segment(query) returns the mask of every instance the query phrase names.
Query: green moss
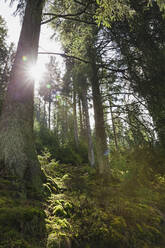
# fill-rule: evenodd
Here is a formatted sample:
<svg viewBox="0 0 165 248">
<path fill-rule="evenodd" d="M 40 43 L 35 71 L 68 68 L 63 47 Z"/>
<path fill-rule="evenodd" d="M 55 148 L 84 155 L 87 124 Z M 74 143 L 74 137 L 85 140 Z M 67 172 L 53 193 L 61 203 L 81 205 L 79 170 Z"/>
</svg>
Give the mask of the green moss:
<svg viewBox="0 0 165 248">
<path fill-rule="evenodd" d="M 150 171 L 143 173 L 147 167 L 147 163 L 139 164 L 138 157 L 136 163 L 132 160 L 127 165 L 127 159 L 122 154 L 116 158 L 120 161 L 111 161 L 116 167 L 111 175 L 100 177 L 94 169 L 90 170 L 88 166 L 83 167 L 81 166 L 77 167 L 60 164 L 52 161 L 49 165 L 43 165 L 47 175 L 43 186 L 44 197 L 48 198 L 44 204 L 46 217 L 40 207 L 40 203 L 33 203 L 29 201 L 17 200 L 11 196 L 12 188 L 8 180 L 2 181 L 3 186 L 1 190 L 0 205 L 0 244 L 0 248 L 25 248 L 44 248 L 45 226 L 47 234 L 47 248 L 66 247 L 70 247 L 72 241 L 72 248 L 107 248 L 111 247 L 116 248 L 164 248 L 165 240 L 165 221 L 164 217 L 165 193 L 165 184 L 164 175 L 159 173 L 154 177 Z"/>
<path fill-rule="evenodd" d="M 59 205 L 55 206 L 55 207 L 53 211 L 53 214 L 56 216 L 63 217 L 67 216 L 67 212 L 64 210 L 63 206 Z"/>
<path fill-rule="evenodd" d="M 28 207 L 16 206 L 18 207 L 8 208 L 9 207 L 4 208 L 0 208 L 0 247 L 7 248 L 11 247 L 17 248 L 15 247 L 26 248 L 32 248 L 33 244 L 37 243 L 37 239 L 43 239 L 45 231 L 45 226 L 44 221 L 45 215 L 43 211 L 37 208 L 33 207 Z M 35 247 L 40 247 L 39 245 Z M 30 240 L 30 244 L 29 242 L 28 240 Z"/>
<path fill-rule="evenodd" d="M 1 196 L 0 201 L 0 206 L 2 207 L 9 206 L 13 206 L 15 203 L 13 200 L 6 196 Z"/>
<path fill-rule="evenodd" d="M 64 237 L 60 236 L 61 237 L 57 236 L 57 234 L 56 233 L 52 233 L 48 236 L 47 247 L 52 248 L 66 248 L 71 247 L 70 241 L 67 237 L 63 236 Z"/>
<path fill-rule="evenodd" d="M 72 203 L 67 201 L 66 201 L 63 206 L 65 210 L 68 214 L 73 212 L 74 207 Z"/>
<path fill-rule="evenodd" d="M 42 185 L 43 189 L 43 192 L 45 196 L 50 196 L 52 192 L 52 191 L 48 184 L 44 184 Z"/>
</svg>

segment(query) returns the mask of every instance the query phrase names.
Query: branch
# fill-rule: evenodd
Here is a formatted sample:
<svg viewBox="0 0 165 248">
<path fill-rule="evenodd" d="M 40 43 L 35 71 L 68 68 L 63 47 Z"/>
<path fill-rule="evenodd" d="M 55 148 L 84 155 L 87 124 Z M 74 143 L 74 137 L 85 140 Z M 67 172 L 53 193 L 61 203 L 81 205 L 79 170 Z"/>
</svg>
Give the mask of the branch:
<svg viewBox="0 0 165 248">
<path fill-rule="evenodd" d="M 71 18 L 59 16 L 56 17 L 56 16 L 53 17 L 41 23 L 41 25 L 46 24 L 50 22 L 59 17 L 60 18 L 62 18 L 66 20 L 75 21 L 85 23 L 91 25 L 96 25 L 94 26 L 98 25 L 94 22 L 91 22 L 84 20 L 73 18 Z"/>
<path fill-rule="evenodd" d="M 90 22 L 85 20 L 73 18 L 67 18 L 67 17 L 63 19 L 73 21 L 80 22 L 91 25 L 96 25 L 94 26 L 98 25 L 94 22 Z M 44 24 L 43 22 L 42 24 Z"/>
<path fill-rule="evenodd" d="M 74 17 L 82 15 L 84 13 L 85 13 L 86 10 L 90 4 L 91 3 L 88 3 L 83 10 L 77 13 L 73 14 L 61 14 L 49 13 L 45 13 L 42 15 L 47 16 L 51 16 L 53 17 L 48 20 L 42 22 L 41 25 L 45 24 L 57 18 L 59 18 L 68 19 L 68 16 L 69 17 Z M 70 18 L 69 19 L 70 20 L 75 20 L 71 18 Z"/>
<path fill-rule="evenodd" d="M 69 58 L 79 60 L 77 61 L 83 62 L 87 64 L 91 64 L 91 62 L 86 60 L 82 58 L 77 57 L 72 55 L 62 54 L 63 53 L 48 52 L 38 52 L 38 54 L 49 55 L 57 55 L 61 56 L 65 58 Z M 101 64 L 97 63 L 99 64 L 95 64 L 100 67 L 101 67 L 110 71 L 117 72 L 123 72 L 124 70 L 117 69 L 111 68 L 109 68 L 100 63 Z"/>
<path fill-rule="evenodd" d="M 84 13 L 87 8 L 89 5 L 89 3 L 83 10 L 77 13 L 73 14 L 67 14 L 61 15 L 63 14 L 48 13 L 44 13 L 43 15 L 46 16 L 51 16 L 64 18 L 67 17 L 71 17 L 78 16 Z"/>
<path fill-rule="evenodd" d="M 78 60 L 85 63 L 90 63 L 90 62 L 78 57 L 70 55 L 60 53 L 50 52 L 38 52 L 38 54 L 53 55 L 57 55 L 61 56 L 65 58 L 70 58 Z"/>
</svg>

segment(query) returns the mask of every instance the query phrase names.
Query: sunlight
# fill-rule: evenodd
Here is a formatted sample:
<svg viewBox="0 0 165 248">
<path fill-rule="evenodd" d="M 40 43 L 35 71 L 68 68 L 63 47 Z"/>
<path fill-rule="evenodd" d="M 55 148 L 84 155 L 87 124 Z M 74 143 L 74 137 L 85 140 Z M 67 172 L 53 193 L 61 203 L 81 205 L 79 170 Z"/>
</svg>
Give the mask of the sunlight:
<svg viewBox="0 0 165 248">
<path fill-rule="evenodd" d="M 35 82 L 35 89 L 38 89 L 39 88 L 39 84 L 43 77 L 46 70 L 45 66 L 45 62 L 44 60 L 42 61 L 43 60 L 39 61 L 39 59 L 35 65 L 33 64 L 34 65 L 29 65 L 27 73 L 29 78 L 34 80 Z"/>
<path fill-rule="evenodd" d="M 40 81 L 41 80 L 43 75 L 43 71 L 41 67 L 37 64 L 35 65 L 30 66 L 28 70 L 28 75 L 32 78 L 30 79 L 34 79 L 36 81 Z"/>
</svg>

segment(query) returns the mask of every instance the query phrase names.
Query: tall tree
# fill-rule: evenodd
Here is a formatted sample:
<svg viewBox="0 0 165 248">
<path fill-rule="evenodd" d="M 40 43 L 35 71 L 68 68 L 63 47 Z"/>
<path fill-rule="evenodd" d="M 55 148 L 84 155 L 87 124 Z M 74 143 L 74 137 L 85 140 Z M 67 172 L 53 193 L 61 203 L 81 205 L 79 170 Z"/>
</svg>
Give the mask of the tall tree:
<svg viewBox="0 0 165 248">
<path fill-rule="evenodd" d="M 164 79 L 165 69 L 164 65 L 165 61 L 165 56 L 164 52 L 165 46 L 164 42 L 165 38 L 164 26 L 165 24 L 164 13 L 164 8 L 165 4 L 161 1 L 142 1 L 130 0 L 129 11 L 132 11 L 132 19 L 128 18 L 129 14 L 125 14 L 125 18 L 117 18 L 114 23 L 110 17 L 110 6 L 106 5 L 107 0 L 102 0 L 103 13 L 99 12 L 102 8 L 99 8 L 98 22 L 100 19 L 108 28 L 112 41 L 117 43 L 121 50 L 120 60 L 123 60 L 123 68 L 125 63 L 128 67 L 125 75 L 129 81 L 131 86 L 134 91 L 139 93 L 139 95 L 145 99 L 150 113 L 153 119 L 157 132 L 160 143 L 165 147 L 165 129 L 164 125 L 165 121 L 165 104 L 164 100 L 165 88 L 165 83 Z M 107 6 L 107 10 L 103 7 Z M 125 0 L 120 3 L 123 4 Z"/>
<path fill-rule="evenodd" d="M 8 47 L 7 42 L 6 44 L 7 31 L 5 23 L 2 17 L 0 15 L 0 56 L 1 54 L 0 59 L 0 112 L 1 114 L 2 103 L 3 103 L 6 90 L 8 82 L 9 77 L 9 73 L 11 69 L 13 49 L 13 44 L 12 44 Z"/>
<path fill-rule="evenodd" d="M 27 0 L 25 10 L 21 32 L 14 62 L 11 73 L 5 102 L 3 106 L 0 122 L 0 171 L 2 176 L 7 176 L 11 175 L 25 181 L 25 183 L 29 182 L 34 188 L 38 189 L 41 181 L 40 176 L 40 170 L 39 165 L 35 151 L 33 133 L 33 106 L 34 84 L 33 80 L 29 78 L 27 71 L 29 66 L 35 63 L 37 58 L 38 46 L 43 5 L 44 5 L 44 0 Z M 19 2 L 22 4 L 23 0 Z"/>
<path fill-rule="evenodd" d="M 95 128 L 96 136 L 96 145 L 97 157 L 99 172 L 102 173 L 106 172 L 108 164 L 108 160 L 106 155 L 107 149 L 107 144 L 105 127 L 104 114 L 102 101 L 102 97 L 100 87 L 99 77 L 98 75 L 99 71 L 99 67 L 96 64 L 97 58 L 97 54 L 96 49 L 93 44 L 88 49 L 88 55 L 90 59 L 91 63 L 90 69 L 90 75 L 89 75 L 92 88 L 93 103 L 94 109 Z"/>
</svg>

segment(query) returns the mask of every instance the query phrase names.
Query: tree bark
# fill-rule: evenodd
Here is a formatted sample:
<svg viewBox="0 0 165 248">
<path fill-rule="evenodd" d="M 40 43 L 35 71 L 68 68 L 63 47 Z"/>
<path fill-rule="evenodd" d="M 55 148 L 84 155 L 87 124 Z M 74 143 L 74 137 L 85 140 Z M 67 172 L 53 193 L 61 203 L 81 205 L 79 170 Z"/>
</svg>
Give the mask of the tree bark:
<svg viewBox="0 0 165 248">
<path fill-rule="evenodd" d="M 117 152 L 118 149 L 118 144 L 116 130 L 114 119 L 112 107 L 112 101 L 110 97 L 109 99 L 110 112 L 111 114 L 112 126 L 114 138 L 115 146 Z"/>
<path fill-rule="evenodd" d="M 43 124 L 46 128 L 47 126 L 47 117 L 46 104 L 46 100 L 42 100 L 44 101 L 43 105 L 44 103 L 43 108 L 44 111 L 43 112 Z"/>
<path fill-rule="evenodd" d="M 11 72 L 9 84 L 8 86 L 6 99 L 3 107 L 0 122 L 0 172 L 2 176 L 9 176 L 11 175 L 25 182 L 25 185 L 29 180 L 29 184 L 38 190 L 41 182 L 40 175 L 40 169 L 35 150 L 33 131 L 33 119 L 34 83 L 28 74 L 28 67 L 32 64 L 36 62 L 37 57 L 42 11 L 44 0 L 27 0 L 27 3 L 17 50 L 13 67 Z"/>
<path fill-rule="evenodd" d="M 84 113 L 85 119 L 86 129 L 88 144 L 88 159 L 91 166 L 92 167 L 96 166 L 95 165 L 94 149 L 92 139 L 90 123 L 89 113 L 88 109 L 87 92 L 86 86 L 84 85 L 81 90 L 82 94 L 82 102 Z"/>
<path fill-rule="evenodd" d="M 48 126 L 50 130 L 51 127 L 51 99 L 49 99 L 48 106 Z"/>
<path fill-rule="evenodd" d="M 79 110 L 79 117 L 80 129 L 80 133 L 81 139 L 83 136 L 83 129 L 84 131 L 83 123 L 82 110 L 81 102 L 80 99 L 80 95 L 79 98 L 78 104 Z"/>
<path fill-rule="evenodd" d="M 99 171 L 101 174 L 106 172 L 107 171 L 108 163 L 108 158 L 106 154 L 107 152 L 107 144 L 105 128 L 104 117 L 102 101 L 102 97 L 101 95 L 99 82 L 98 73 L 98 68 L 96 64 L 96 53 L 95 49 L 90 48 L 89 52 L 89 56 L 91 60 L 91 79 L 92 91 L 94 110 L 95 127 L 96 135 L 96 152 Z"/>
<path fill-rule="evenodd" d="M 76 105 L 77 107 L 76 100 L 76 92 L 74 88 L 73 91 L 73 111 L 74 125 L 74 138 L 76 147 L 78 150 L 79 144 L 78 130 L 77 117 L 77 110 Z"/>
</svg>

